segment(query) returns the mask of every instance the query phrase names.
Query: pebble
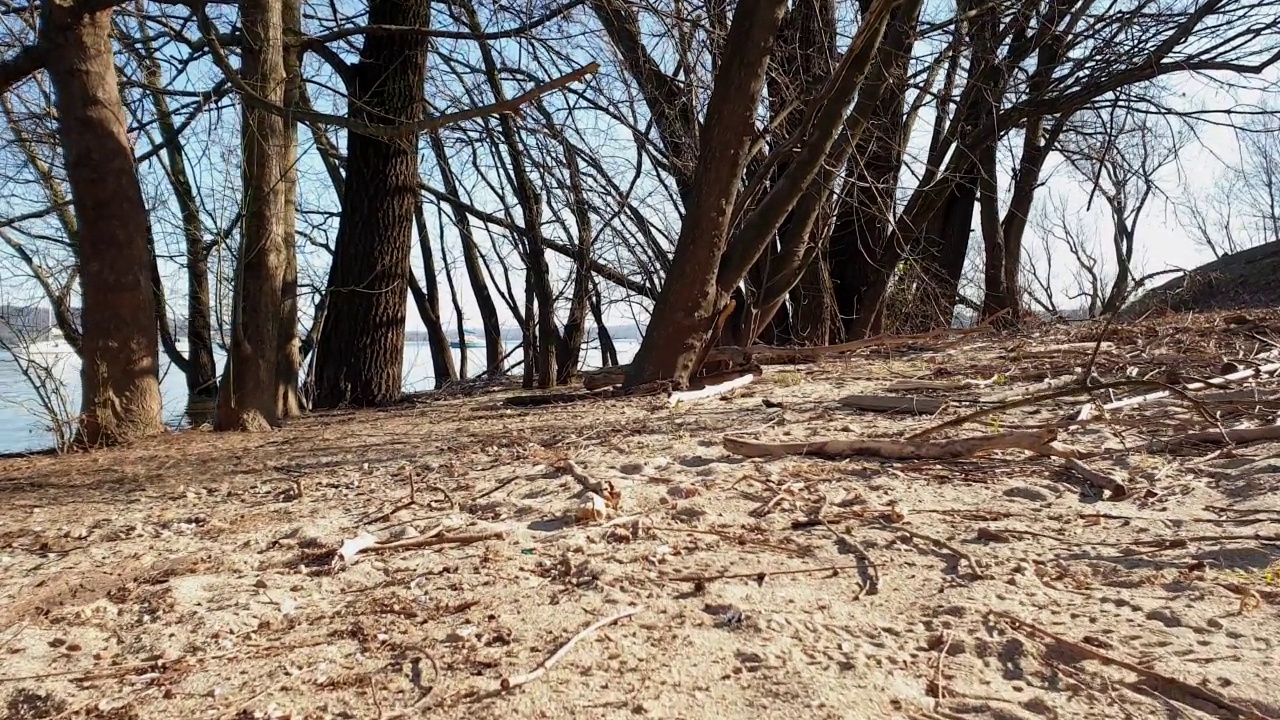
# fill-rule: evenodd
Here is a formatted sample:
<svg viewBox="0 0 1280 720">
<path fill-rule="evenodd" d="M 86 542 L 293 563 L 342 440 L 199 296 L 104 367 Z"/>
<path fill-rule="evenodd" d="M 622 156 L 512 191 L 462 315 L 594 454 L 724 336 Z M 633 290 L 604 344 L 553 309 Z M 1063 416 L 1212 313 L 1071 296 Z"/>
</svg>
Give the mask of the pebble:
<svg viewBox="0 0 1280 720">
<path fill-rule="evenodd" d="M 1054 499 L 1054 495 L 1042 488 L 1029 485 L 1021 485 L 1007 488 L 1002 494 L 1007 497 L 1022 499 L 1035 502 L 1050 502 Z"/>
</svg>

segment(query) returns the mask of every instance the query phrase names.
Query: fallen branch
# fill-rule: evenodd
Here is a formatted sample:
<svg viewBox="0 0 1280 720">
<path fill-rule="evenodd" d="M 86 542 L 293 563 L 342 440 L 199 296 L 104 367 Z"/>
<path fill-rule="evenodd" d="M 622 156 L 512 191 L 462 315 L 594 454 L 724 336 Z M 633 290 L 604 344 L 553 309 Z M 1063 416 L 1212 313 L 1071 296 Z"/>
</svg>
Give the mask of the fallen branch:
<svg viewBox="0 0 1280 720">
<path fill-rule="evenodd" d="M 1120 500 L 1128 495 L 1128 489 L 1122 481 L 1112 476 L 1092 469 L 1076 458 L 1065 458 L 1062 464 L 1067 468 L 1080 476 L 1093 485 L 1103 490 L 1110 491 L 1110 500 Z"/>
<path fill-rule="evenodd" d="M 722 443 L 729 452 L 748 457 L 778 457 L 799 455 L 832 458 L 867 456 L 896 460 L 946 460 L 966 458 L 988 451 L 1018 449 L 1041 455 L 1068 458 L 1079 458 L 1087 455 L 1084 451 L 1054 442 L 1058 433 L 1053 428 L 1032 432 L 1009 432 L 932 442 L 890 440 L 886 439 L 823 439 L 793 442 L 755 441 L 727 435 Z"/>
<path fill-rule="evenodd" d="M 1039 626 L 1002 611 L 992 609 L 991 614 L 1004 619 L 1015 626 L 1049 639 L 1088 658 L 1124 669 L 1152 683 L 1154 688 L 1161 688 L 1174 691 L 1175 695 L 1208 703 L 1236 718 L 1276 720 L 1257 711 L 1243 707 L 1208 689 L 1155 671 L 1128 660 L 1111 655 L 1091 646 L 1065 637 Z"/>
<path fill-rule="evenodd" d="M 1130 387 L 1157 387 L 1165 389 L 1189 402 L 1207 419 L 1213 421 L 1212 417 L 1197 401 L 1182 390 L 1158 381 L 1137 379 L 1113 381 L 1096 385 L 1082 385 L 1072 386 L 1036 395 L 1018 398 L 995 406 L 984 408 L 950 420 L 928 427 L 909 436 L 908 440 L 917 440 L 945 429 L 958 426 L 1012 409 L 1033 405 L 1047 400 L 1089 393 L 1102 390 Z M 1084 421 L 1078 418 L 1075 423 Z"/>
<path fill-rule="evenodd" d="M 362 549 L 362 552 L 376 552 L 418 548 L 451 544 L 465 545 L 495 539 L 502 539 L 507 536 L 505 532 L 500 530 L 480 533 L 453 535 L 432 536 L 428 535 L 385 543 L 376 543 Z"/>
<path fill-rule="evenodd" d="M 1174 437 L 1153 440 L 1148 443 L 1146 449 L 1151 452 L 1160 452 L 1184 446 L 1197 444 L 1206 445 L 1215 444 L 1236 445 L 1268 440 L 1280 440 L 1280 424 L 1260 427 L 1228 429 L 1198 432 Z"/>
<path fill-rule="evenodd" d="M 1231 383 L 1261 375 L 1271 374 L 1280 371 L 1280 363 L 1271 363 L 1185 385 L 1180 388 L 1169 388 L 1144 395 L 1126 398 L 1103 405 L 1100 410 L 1107 411 L 1120 409 L 1180 394 L 1211 388 L 1225 388 Z M 1087 404 L 1081 407 L 1077 416 L 1077 421 L 1088 420 L 1092 415 L 1094 404 Z"/>
<path fill-rule="evenodd" d="M 517 675 L 504 677 L 501 681 L 501 689 L 508 690 L 527 684 L 536 680 L 545 674 L 569 652 L 579 641 L 605 626 L 642 612 L 644 608 L 638 607 L 624 610 L 613 615 L 598 620 L 572 637 L 554 653 L 536 668 L 530 672 Z"/>
<path fill-rule="evenodd" d="M 704 583 L 718 580 L 747 578 L 760 579 L 771 576 L 778 576 L 817 573 L 826 571 L 859 570 L 859 564 L 842 564 L 799 569 L 750 571 L 703 575 L 692 575 L 688 574 L 668 577 L 667 581 L 680 582 Z"/>
<path fill-rule="evenodd" d="M 780 347 L 759 345 L 743 347 L 727 346 L 714 348 L 707 353 L 704 365 L 722 365 L 717 371 L 729 370 L 736 366 L 754 363 L 758 365 L 803 364 L 815 362 L 829 355 L 842 354 L 872 348 L 886 348 L 915 344 L 944 337 L 961 337 L 991 331 L 990 323 L 998 316 L 994 316 L 977 327 L 961 329 L 941 328 L 925 333 L 904 336 L 884 335 L 834 345 L 814 347 Z M 590 390 L 604 388 L 622 383 L 629 366 L 621 365 L 603 368 L 583 373 L 584 387 Z"/>
<path fill-rule="evenodd" d="M 672 392 L 669 398 L 669 405 L 674 406 L 679 403 L 686 403 L 718 396 L 725 394 L 749 384 L 757 378 L 755 374 L 749 373 L 717 384 L 709 385 L 701 389 Z"/>
</svg>

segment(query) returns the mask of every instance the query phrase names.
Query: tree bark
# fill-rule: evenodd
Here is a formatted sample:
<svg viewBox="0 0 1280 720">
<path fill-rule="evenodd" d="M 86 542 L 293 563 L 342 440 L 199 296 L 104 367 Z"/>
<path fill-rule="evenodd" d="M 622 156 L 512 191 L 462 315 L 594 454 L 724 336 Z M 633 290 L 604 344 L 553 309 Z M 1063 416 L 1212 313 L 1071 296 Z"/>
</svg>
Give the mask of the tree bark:
<svg viewBox="0 0 1280 720">
<path fill-rule="evenodd" d="M 263 430 L 281 424 L 281 379 L 279 351 L 285 281 L 289 262 L 286 247 L 293 239 L 285 236 L 291 226 L 284 217 L 292 205 L 287 196 L 293 187 L 287 176 L 291 131 L 283 118 L 247 102 L 242 107 L 242 139 L 244 194 L 241 249 L 238 257 L 233 298 L 230 348 L 218 396 L 215 430 Z M 281 103 L 285 100 L 286 69 L 284 59 L 283 12 L 281 0 L 252 0 L 241 5 L 241 22 L 245 38 L 242 48 L 242 74 L 245 84 L 272 102 Z"/>
<path fill-rule="evenodd" d="M 727 48 L 715 80 L 708 108 L 693 187 L 672 262 L 637 355 L 629 367 L 626 382 L 632 386 L 665 379 L 683 387 L 696 372 L 728 296 L 717 286 L 720 264 L 726 246 L 729 223 L 752 141 L 756 136 L 755 113 L 759 103 L 771 48 L 786 5 L 785 0 L 759 0 L 736 5 L 726 44 Z"/>
<path fill-rule="evenodd" d="M 878 266 L 887 260 L 886 246 L 894 241 L 893 220 L 896 213 L 896 193 L 905 145 L 905 100 L 908 81 L 907 68 L 915 38 L 920 5 L 913 3 L 896 11 L 885 33 L 881 48 L 881 61 L 872 66 L 862 92 L 875 92 L 877 96 L 867 126 L 847 166 L 850 175 L 845 196 L 836 217 L 827 257 L 837 313 L 841 319 L 840 332 L 845 339 L 857 339 L 868 332 L 878 302 L 867 296 L 877 275 L 886 270 Z M 864 14 L 871 3 L 863 1 L 862 7 Z"/>
<path fill-rule="evenodd" d="M 82 302 L 82 394 L 78 441 L 88 447 L 126 442 L 162 430 L 162 406 L 158 375 L 158 344 L 148 256 L 148 221 L 129 139 L 113 56 L 110 10 L 80 15 L 68 0 L 49 0 L 41 5 L 43 41 L 59 119 L 59 130 L 78 228 Z"/>
<path fill-rule="evenodd" d="M 277 401 L 279 418 L 284 419 L 302 415 L 302 403 L 299 390 L 299 378 L 302 364 L 301 343 L 298 333 L 298 302 L 296 236 L 297 195 L 298 179 L 298 122 L 286 119 L 285 132 L 283 193 L 285 206 L 282 216 L 282 238 L 284 261 L 281 285 L 281 298 L 277 348 Z M 302 92 L 301 54 L 292 41 L 302 34 L 302 9 L 300 0 L 282 0 L 282 21 L 286 43 L 282 49 L 285 75 L 285 107 L 299 106 Z"/>
<path fill-rule="evenodd" d="M 334 408 L 345 405 L 378 406 L 394 403 L 402 397 L 402 373 L 414 212 L 418 199 L 418 146 L 416 137 L 388 139 L 352 133 L 348 135 L 348 158 L 343 207 L 328 284 L 330 296 L 325 328 L 317 349 L 315 407 Z M 348 114 L 354 120 L 374 125 L 397 125 L 420 120 L 425 110 L 424 88 L 427 38 L 400 34 L 367 34 L 353 78 Z M 370 0 L 369 24 L 427 28 L 431 9 L 428 0 Z"/>
</svg>

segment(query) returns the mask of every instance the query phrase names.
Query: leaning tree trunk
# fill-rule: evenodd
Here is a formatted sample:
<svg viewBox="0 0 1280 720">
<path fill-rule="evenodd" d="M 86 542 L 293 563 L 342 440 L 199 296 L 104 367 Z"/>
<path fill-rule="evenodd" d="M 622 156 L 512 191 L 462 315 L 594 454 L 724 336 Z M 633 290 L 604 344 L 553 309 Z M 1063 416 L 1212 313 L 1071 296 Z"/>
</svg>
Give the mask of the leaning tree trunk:
<svg viewBox="0 0 1280 720">
<path fill-rule="evenodd" d="M 501 375 L 503 371 L 504 345 L 497 307 L 484 276 L 484 264 L 472 230 L 471 221 L 464 208 L 456 201 L 451 204 L 455 226 L 459 234 L 464 265 L 481 317 L 486 344 L 486 364 L 485 375 Z M 460 198 L 458 185 L 443 143 L 438 132 L 429 132 L 427 136 L 446 192 L 450 198 Z M 458 316 L 460 342 L 465 338 L 461 312 Z M 464 367 L 461 374 L 465 375 L 465 349 L 463 355 Z"/>
<path fill-rule="evenodd" d="M 111 43 L 111 11 L 107 10 L 78 16 L 74 2 L 49 0 L 41 6 L 46 65 L 54 90 L 60 137 L 79 230 L 79 263 L 82 298 L 82 397 L 78 441 L 89 446 L 121 443 L 162 430 L 162 406 L 158 375 L 158 344 L 149 263 L 147 215 L 130 145 Z"/>
<path fill-rule="evenodd" d="M 285 119 L 246 100 L 242 113 L 242 138 L 244 198 L 242 217 L 242 243 L 237 263 L 233 301 L 230 348 L 218 396 L 215 430 L 261 430 L 281 424 L 281 379 L 279 349 L 281 332 L 281 309 L 289 263 L 286 246 L 293 238 L 285 238 L 290 226 L 285 217 L 292 204 L 287 195 L 294 188 L 288 177 L 289 145 L 293 135 Z M 246 85 L 269 102 L 284 104 L 286 76 L 281 0 L 252 0 L 241 5 L 241 21 L 245 37 L 242 55 L 242 76 Z"/>
<path fill-rule="evenodd" d="M 416 135 L 387 139 L 352 133 L 348 137 L 348 163 L 340 223 L 328 285 L 330 296 L 325 328 L 317 349 L 315 407 L 334 408 L 342 405 L 373 406 L 392 404 L 402 397 L 402 373 L 414 212 L 418 199 L 418 148 Z M 397 125 L 419 120 L 425 111 L 424 91 L 427 39 L 400 33 L 366 35 L 359 62 L 354 68 L 348 115 L 358 121 L 375 125 Z M 371 0 L 369 24 L 411 27 L 428 27 L 430 6 L 428 0 Z"/>
<path fill-rule="evenodd" d="M 882 62 L 872 66 L 862 91 L 879 93 L 866 129 L 847 166 L 851 177 L 846 186 L 846 196 L 837 213 L 827 256 L 837 313 L 842 322 L 841 333 L 849 340 L 865 335 L 872 326 L 878 303 L 868 301 L 868 291 L 880 273 L 893 271 L 879 266 L 888 260 L 886 246 L 892 241 L 898 177 L 905 148 L 905 101 L 908 82 L 908 64 L 915 38 L 919 7 L 915 5 L 913 13 L 901 8 L 894 16 L 886 30 L 881 49 Z M 871 3 L 863 1 L 863 12 Z"/>
<path fill-rule="evenodd" d="M 728 50 L 717 74 L 708 107 L 692 190 L 668 274 L 639 348 L 627 374 L 626 385 L 635 386 L 658 380 L 671 380 L 677 385 L 685 385 L 699 369 L 718 322 L 723 322 L 727 296 L 718 285 L 722 256 L 727 245 L 732 211 L 756 131 L 755 110 L 759 104 L 772 45 L 786 5 L 785 0 L 758 0 L 736 6 L 727 41 Z"/>
</svg>

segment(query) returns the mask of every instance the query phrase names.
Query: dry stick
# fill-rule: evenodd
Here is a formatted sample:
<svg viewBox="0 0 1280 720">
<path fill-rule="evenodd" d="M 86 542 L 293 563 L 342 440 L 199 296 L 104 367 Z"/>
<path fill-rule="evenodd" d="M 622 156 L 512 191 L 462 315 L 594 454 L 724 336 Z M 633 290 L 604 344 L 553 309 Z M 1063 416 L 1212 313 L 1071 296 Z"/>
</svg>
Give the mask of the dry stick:
<svg viewBox="0 0 1280 720">
<path fill-rule="evenodd" d="M 1119 409 L 1160 399 L 1176 394 L 1186 397 L 1185 392 L 1202 390 L 1214 387 L 1222 388 L 1233 382 L 1280 371 L 1280 362 L 1259 366 L 1185 385 L 1181 389 L 1166 385 L 1163 390 L 1144 395 L 1121 399 L 1101 406 L 1104 411 Z M 1088 419 L 1093 405 L 1085 405 L 1077 416 L 1077 420 Z"/>
<path fill-rule="evenodd" d="M 1163 451 L 1191 444 L 1226 444 L 1233 445 L 1268 440 L 1280 439 L 1280 424 L 1262 427 L 1229 429 L 1200 432 L 1150 441 L 1147 445 L 1148 451 Z"/>
<path fill-rule="evenodd" d="M 859 562 L 858 570 L 862 579 L 861 586 L 851 599 L 857 600 L 865 594 L 878 594 L 880 582 L 878 569 L 862 546 L 837 530 L 826 521 L 820 514 L 815 514 L 815 519 L 824 527 L 835 536 L 838 542 L 843 544 L 848 550 L 858 558 Z"/>
<path fill-rule="evenodd" d="M 1186 400 L 1199 410 L 1201 414 L 1211 421 L 1212 417 L 1201 407 L 1198 401 L 1183 390 L 1158 381 L 1146 380 L 1121 380 L 1094 385 L 1079 385 L 1032 396 L 1021 398 L 994 406 L 981 409 L 924 429 L 908 436 L 907 440 L 918 440 L 943 430 L 958 426 L 1009 410 L 1032 405 L 1048 400 L 1104 390 L 1128 387 L 1159 387 Z"/>
<path fill-rule="evenodd" d="M 1122 668 L 1158 685 L 1168 686 L 1186 696 L 1211 704 L 1240 718 L 1261 718 L 1265 720 L 1276 720 L 1259 712 L 1240 706 L 1208 689 L 1155 671 L 1141 666 L 1128 660 L 1111 655 L 1091 646 L 1070 639 L 1005 612 L 992 609 L 991 614 L 1002 618 L 1017 626 L 1050 639 L 1086 657 Z"/>
<path fill-rule="evenodd" d="M 1091 484 L 1101 489 L 1111 491 L 1111 500 L 1119 500 L 1128 495 L 1128 489 L 1122 481 L 1110 475 L 1094 470 L 1077 459 L 1073 458 L 1066 458 L 1061 462 L 1064 466 L 1082 477 Z"/>
<path fill-rule="evenodd" d="M 769 576 L 778 576 L 815 573 L 827 571 L 857 570 L 859 565 L 840 564 L 808 568 L 780 570 L 767 570 L 700 575 L 687 574 L 668 577 L 664 579 L 673 582 L 684 582 L 703 583 L 719 580 L 749 578 L 761 578 Z"/>
<path fill-rule="evenodd" d="M 959 459 L 994 450 L 1019 449 L 1042 455 L 1061 457 L 1083 457 L 1088 454 L 1079 449 L 1056 443 L 1056 432 L 1053 428 L 1034 432 L 1010 432 L 968 437 L 936 442 L 917 442 L 880 439 L 824 439 L 794 442 L 765 442 L 730 436 L 724 437 L 723 446 L 730 452 L 748 457 L 777 457 L 797 455 L 837 458 L 859 456 L 870 456 L 896 460 L 942 460 Z"/>
<path fill-rule="evenodd" d="M 718 384 L 710 385 L 701 389 L 673 392 L 669 398 L 668 403 L 673 406 L 678 403 L 695 401 L 725 394 L 749 384 L 755 380 L 755 374 L 750 373 Z"/>
<path fill-rule="evenodd" d="M 386 543 L 373 544 L 366 548 L 361 552 L 375 552 L 426 547 L 449 544 L 471 544 L 493 539 L 501 539 L 507 536 L 504 531 L 490 531 L 481 533 L 443 536 L 424 536 Z"/>
<path fill-rule="evenodd" d="M 968 563 L 977 579 L 985 579 L 986 576 L 977 561 L 970 554 L 939 538 L 902 526 L 881 521 L 881 524 L 877 528 L 889 532 L 902 532 L 914 538 L 926 541 L 951 553 L 959 559 Z"/>
<path fill-rule="evenodd" d="M 579 641 L 601 628 L 625 618 L 635 615 L 643 611 L 643 606 L 624 610 L 613 615 L 598 620 L 572 637 L 553 654 L 534 670 L 523 674 L 504 677 L 501 681 L 501 689 L 507 690 L 527 684 L 536 680 L 547 672 L 566 655 Z"/>
</svg>

